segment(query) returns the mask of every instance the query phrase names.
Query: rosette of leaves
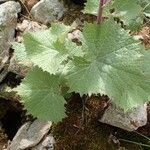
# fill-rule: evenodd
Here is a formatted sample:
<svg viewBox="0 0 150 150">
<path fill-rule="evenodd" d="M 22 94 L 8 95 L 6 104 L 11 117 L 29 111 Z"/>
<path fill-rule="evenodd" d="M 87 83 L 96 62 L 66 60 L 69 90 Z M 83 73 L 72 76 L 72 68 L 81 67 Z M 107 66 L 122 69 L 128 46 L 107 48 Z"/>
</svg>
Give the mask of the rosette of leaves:
<svg viewBox="0 0 150 150">
<path fill-rule="evenodd" d="M 50 120 L 56 122 L 60 121 L 65 115 L 65 109 L 64 105 L 66 102 L 64 98 L 64 94 L 62 91 L 62 87 L 68 87 L 69 91 L 65 92 L 78 92 L 81 96 L 84 94 L 90 95 L 95 94 L 108 95 L 109 97 L 116 106 L 127 110 L 142 104 L 149 100 L 150 96 L 150 78 L 146 69 L 143 70 L 144 63 L 147 62 L 143 59 L 148 59 L 143 52 L 144 50 L 139 41 L 134 40 L 129 34 L 111 19 L 109 19 L 100 25 L 87 23 L 85 23 L 82 34 L 80 32 L 80 42 L 83 44 L 77 44 L 67 38 L 67 34 L 73 29 L 62 24 L 53 24 L 51 29 L 34 33 L 25 33 L 23 45 L 24 44 L 26 56 L 34 65 L 20 85 L 15 89 L 21 97 L 23 102 L 29 113 L 33 114 L 35 116 L 45 120 Z"/>
</svg>

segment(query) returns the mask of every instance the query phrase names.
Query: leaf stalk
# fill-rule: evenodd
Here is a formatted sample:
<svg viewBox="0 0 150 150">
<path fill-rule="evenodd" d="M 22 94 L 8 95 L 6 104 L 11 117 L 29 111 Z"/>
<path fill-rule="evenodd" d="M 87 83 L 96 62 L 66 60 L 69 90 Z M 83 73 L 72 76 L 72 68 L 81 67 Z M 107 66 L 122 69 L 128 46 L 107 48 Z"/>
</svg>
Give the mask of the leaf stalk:
<svg viewBox="0 0 150 150">
<path fill-rule="evenodd" d="M 97 18 L 97 24 L 101 24 L 101 23 L 103 19 L 102 17 L 103 13 L 103 6 L 106 2 L 106 0 L 99 0 L 99 6 Z"/>
</svg>

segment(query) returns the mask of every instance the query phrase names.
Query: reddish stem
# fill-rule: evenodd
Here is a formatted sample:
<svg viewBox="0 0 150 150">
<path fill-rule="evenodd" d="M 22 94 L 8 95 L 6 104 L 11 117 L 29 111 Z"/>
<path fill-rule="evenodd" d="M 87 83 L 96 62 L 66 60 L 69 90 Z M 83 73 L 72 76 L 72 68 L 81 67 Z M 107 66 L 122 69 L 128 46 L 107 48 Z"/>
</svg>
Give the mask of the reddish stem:
<svg viewBox="0 0 150 150">
<path fill-rule="evenodd" d="M 97 24 L 101 24 L 102 20 L 103 8 L 103 6 L 106 2 L 106 0 L 100 0 L 99 3 L 99 8 L 97 18 Z"/>
</svg>

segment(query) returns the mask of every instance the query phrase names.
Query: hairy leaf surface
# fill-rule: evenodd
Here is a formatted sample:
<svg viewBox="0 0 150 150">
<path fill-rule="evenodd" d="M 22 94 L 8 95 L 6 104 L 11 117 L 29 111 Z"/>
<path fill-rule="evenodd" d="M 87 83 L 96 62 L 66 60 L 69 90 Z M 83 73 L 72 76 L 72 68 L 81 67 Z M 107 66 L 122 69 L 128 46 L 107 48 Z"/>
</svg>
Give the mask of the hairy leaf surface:
<svg viewBox="0 0 150 150">
<path fill-rule="evenodd" d="M 33 63 L 41 68 L 45 71 L 50 72 L 48 73 L 54 74 L 58 73 L 60 69 L 61 68 L 63 67 L 62 64 L 67 58 L 66 47 L 65 49 L 64 43 L 65 37 L 67 34 L 71 29 L 71 27 L 66 26 L 62 24 L 53 24 L 50 30 L 47 30 L 34 33 L 26 33 L 24 36 L 24 42 L 27 55 L 27 56 Z"/>
<path fill-rule="evenodd" d="M 84 13 L 92 14 L 96 15 L 98 11 L 99 1 L 100 0 L 87 0 L 86 5 L 85 3 Z"/>
<path fill-rule="evenodd" d="M 82 95 L 87 93 L 90 95 L 93 93 L 97 94 L 98 93 L 108 95 L 113 101 L 116 105 L 125 109 L 126 110 L 144 103 L 144 102 L 148 100 L 150 93 L 150 82 L 149 77 L 144 75 L 142 71 L 142 67 L 143 55 L 141 51 L 142 49 L 139 42 L 135 41 L 129 34 L 116 24 L 110 19 L 99 26 L 95 24 L 86 24 L 83 31 L 82 42 L 82 48 L 85 52 L 85 57 L 76 57 L 73 61 L 74 65 L 71 72 L 67 77 L 69 86 L 71 91 L 74 91 L 78 92 Z"/>
<path fill-rule="evenodd" d="M 12 47 L 15 51 L 16 59 L 19 61 L 23 61 L 27 60 L 27 57 L 24 44 L 22 43 L 14 42 L 13 44 L 12 42 Z"/>
<path fill-rule="evenodd" d="M 124 23 L 127 26 L 131 29 L 135 29 L 141 25 L 143 20 L 142 16 L 143 14 L 142 15 L 143 11 L 142 13 L 142 7 L 139 5 L 137 0 L 123 0 L 125 1 L 119 0 L 115 0 L 113 6 L 115 9 L 115 15 L 121 19 Z"/>
<path fill-rule="evenodd" d="M 64 109 L 65 100 L 62 95 L 61 97 L 60 90 L 60 80 L 58 77 L 58 76 L 51 75 L 48 73 L 43 71 L 37 67 L 36 67 L 31 70 L 22 82 L 21 85 L 16 88 L 16 90 L 21 97 L 28 112 L 41 119 L 48 120 L 52 120 L 50 121 L 56 122 L 60 121 L 64 116 L 65 118 L 65 107 Z"/>
</svg>

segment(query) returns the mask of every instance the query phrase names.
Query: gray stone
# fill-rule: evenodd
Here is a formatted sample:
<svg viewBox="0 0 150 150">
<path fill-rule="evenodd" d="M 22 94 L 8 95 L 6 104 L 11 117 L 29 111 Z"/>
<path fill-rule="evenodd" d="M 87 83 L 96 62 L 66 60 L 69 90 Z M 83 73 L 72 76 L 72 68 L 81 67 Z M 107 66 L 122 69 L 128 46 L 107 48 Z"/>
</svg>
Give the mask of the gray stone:
<svg viewBox="0 0 150 150">
<path fill-rule="evenodd" d="M 99 121 L 110 125 L 115 126 L 128 131 L 132 131 L 136 130 L 140 127 L 146 125 L 147 121 L 147 105 L 145 104 L 141 106 L 140 106 L 129 111 L 125 112 L 121 109 L 119 109 L 113 106 L 109 106 L 106 110 L 103 116 Z"/>
<path fill-rule="evenodd" d="M 46 24 L 59 19 L 61 18 L 66 10 L 63 3 L 61 1 L 57 0 L 43 0 L 39 1 L 36 5 L 35 4 L 31 10 L 31 14 L 32 14 L 34 19 L 37 21 L 42 22 L 40 23 Z"/>
<path fill-rule="evenodd" d="M 11 44 L 11 43 L 14 39 L 15 32 L 15 28 L 17 23 L 17 14 L 21 11 L 21 7 L 19 3 L 13 1 L 9 1 L 0 5 L 0 73 L 0 81 L 1 83 L 8 73 L 8 69 L 7 71 L 9 59 L 9 51 Z"/>
<path fill-rule="evenodd" d="M 3 55 L 5 56 L 0 55 L 0 73 L 1 71 L 0 76 L 0 83 L 4 80 L 8 73 L 8 67 L 9 55 Z M 0 87 L 0 92 L 1 90 L 2 86 L 1 88 L 2 84 Z"/>
<path fill-rule="evenodd" d="M 43 138 L 45 139 L 36 146 L 30 149 L 33 150 L 54 150 L 54 146 L 55 142 L 54 137 L 51 135 L 49 135 L 45 138 Z"/>
<path fill-rule="evenodd" d="M 14 39 L 16 23 L 17 23 L 17 16 L 18 18 L 17 14 L 21 11 L 21 7 L 19 3 L 17 2 L 11 1 L 7 1 L 9 2 L 6 2 L 0 5 L 0 56 L 1 56 L 5 53 L 7 53 L 11 45 L 11 43 Z"/>
<path fill-rule="evenodd" d="M 12 57 L 11 57 L 9 65 L 7 69 L 7 72 L 15 73 L 17 76 L 18 77 L 22 77 L 20 78 L 24 77 L 25 77 L 25 76 L 29 70 L 33 65 L 31 61 L 27 60 L 23 61 L 20 61 L 16 59 L 15 55 Z"/>
<path fill-rule="evenodd" d="M 28 122 L 21 127 L 18 131 L 16 135 L 12 141 L 12 142 L 8 149 L 11 150 L 25 150 L 25 149 L 33 147 L 39 144 L 40 141 L 46 136 L 50 129 L 52 124 L 51 122 L 47 122 L 36 120 L 33 123 L 29 122 Z"/>
</svg>

